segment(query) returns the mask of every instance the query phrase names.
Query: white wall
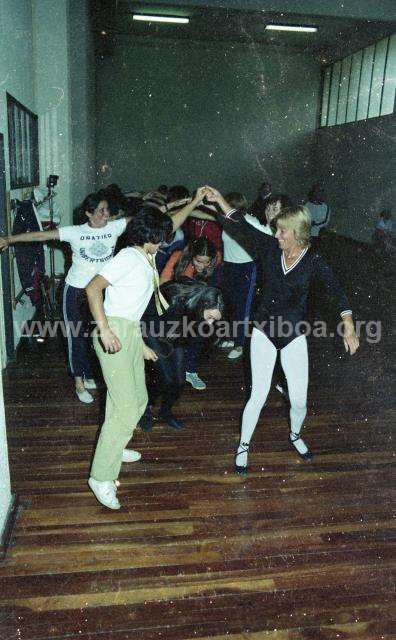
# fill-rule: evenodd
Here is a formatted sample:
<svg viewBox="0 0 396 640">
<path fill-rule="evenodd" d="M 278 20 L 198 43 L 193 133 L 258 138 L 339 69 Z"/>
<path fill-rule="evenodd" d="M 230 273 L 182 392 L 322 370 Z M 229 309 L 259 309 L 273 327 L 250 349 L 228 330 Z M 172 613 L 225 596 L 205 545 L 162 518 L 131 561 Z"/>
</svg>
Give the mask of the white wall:
<svg viewBox="0 0 396 640">
<path fill-rule="evenodd" d="M 94 83 L 93 46 L 89 20 L 88 0 L 0 0 L 0 130 L 4 135 L 7 191 L 10 185 L 6 99 L 6 91 L 39 116 L 39 127 L 40 183 L 44 185 L 49 174 L 60 175 L 56 198 L 62 212 L 62 225 L 71 224 L 73 208 L 80 203 L 84 196 L 94 188 L 94 140 L 93 129 Z M 28 297 L 24 296 L 14 312 L 14 331 L 15 345 L 19 343 L 20 329 L 24 322 L 32 317 L 34 310 Z M 5 350 L 4 323 L 0 325 L 0 346 L 1 366 L 6 365 Z M 10 191 L 10 197 L 21 199 L 30 193 L 30 189 Z M 63 272 L 63 255 L 56 251 L 56 271 Z M 15 266 L 15 287 L 17 295 L 22 289 Z M 0 315 L 3 319 L 3 311 L 0 300 Z"/>
<path fill-rule="evenodd" d="M 8 454 L 4 408 L 3 388 L 1 376 L 0 377 L 0 538 L 1 538 L 11 502 L 11 493 L 10 478 L 8 460 Z"/>
<path fill-rule="evenodd" d="M 71 149 L 72 156 L 71 169 L 71 203 L 73 208 L 81 204 L 86 195 L 94 190 L 95 186 L 95 133 L 94 135 L 96 121 L 95 112 L 95 63 L 93 37 L 90 24 L 88 3 L 80 0 L 69 0 L 69 59 L 70 81 L 71 133 L 72 144 Z"/>
<path fill-rule="evenodd" d="M 45 185 L 48 175 L 53 174 L 61 176 L 55 190 L 57 203 L 61 211 L 61 225 L 71 224 L 71 122 L 68 29 L 68 3 L 63 0 L 33 0 L 34 66 L 34 83 L 36 112 L 39 118 L 40 170 L 40 182 Z M 63 272 L 63 255 L 58 249 L 55 253 L 55 267 L 57 272 Z"/>
<path fill-rule="evenodd" d="M 6 182 L 8 192 L 10 184 L 8 149 L 6 91 L 39 116 L 40 183 L 44 185 L 48 174 L 58 174 L 60 178 L 57 199 L 63 212 L 62 224 L 70 224 L 72 220 L 72 210 L 81 194 L 93 188 L 89 184 L 93 178 L 86 167 L 93 166 L 92 132 L 90 134 L 90 100 L 94 90 L 92 80 L 88 81 L 92 52 L 92 44 L 89 34 L 88 0 L 0 0 L 0 129 L 5 138 Z M 11 498 L 2 386 L 0 380 L 0 535 L 7 515 Z M 22 304 L 18 304 L 14 314 L 15 345 L 18 341 L 18 328 L 27 320 L 31 318 L 34 310 L 28 298 L 24 296 Z M 5 353 L 4 316 L 0 298 L 0 339 L 1 369 L 6 365 Z M 10 193 L 12 198 L 23 198 L 28 192 L 15 190 Z M 22 289 L 15 269 L 16 294 Z M 73 73 L 73 89 L 75 94 L 71 100 L 71 73 Z M 57 258 L 58 269 L 63 270 L 63 260 Z M 79 182 L 78 188 L 72 181 Z"/>
<path fill-rule="evenodd" d="M 31 3 L 27 0 L 3 0 L 0 4 L 0 102 L 0 131 L 4 134 L 7 189 L 10 184 L 6 98 L 7 92 L 31 110 L 35 112 L 34 87 L 32 57 L 33 59 L 32 39 L 33 35 Z M 24 321 L 30 318 L 34 310 L 29 299 L 25 296 L 22 304 L 17 305 L 14 317 L 14 323 L 16 328 L 15 343 L 19 340 L 17 331 Z M 4 333 L 3 335 L 4 322 L 2 322 L 1 348 L 2 362 L 4 367 L 5 361 Z M 12 190 L 10 198 L 22 198 L 25 190 Z M 20 282 L 15 267 L 15 284 L 17 294 L 21 289 Z M 1 307 L 0 312 L 3 320 L 3 311 Z"/>
</svg>

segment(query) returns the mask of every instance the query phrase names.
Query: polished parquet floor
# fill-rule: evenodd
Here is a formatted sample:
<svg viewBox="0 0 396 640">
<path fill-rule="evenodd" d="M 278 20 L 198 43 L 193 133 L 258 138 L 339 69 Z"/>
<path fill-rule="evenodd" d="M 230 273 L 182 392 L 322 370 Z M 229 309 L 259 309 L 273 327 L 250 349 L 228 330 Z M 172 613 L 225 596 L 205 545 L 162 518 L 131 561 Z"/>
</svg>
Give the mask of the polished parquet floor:
<svg viewBox="0 0 396 640">
<path fill-rule="evenodd" d="M 363 282 L 351 279 L 349 293 L 356 296 L 357 317 L 383 320 L 383 339 L 375 345 L 363 339 L 361 352 L 353 358 L 344 355 L 339 340 L 310 339 L 311 369 L 310 398 L 305 435 L 316 456 L 310 465 L 301 461 L 287 443 L 287 409 L 280 395 L 273 389 L 255 435 L 249 475 L 245 478 L 233 474 L 233 454 L 238 438 L 239 416 L 245 396 L 242 361 L 231 362 L 215 348 L 206 356 L 200 372 L 209 385 L 204 393 L 188 388 L 175 412 L 187 421 L 181 433 L 157 423 L 150 435 L 137 430 L 133 446 L 142 452 L 141 462 L 123 466 L 119 494 L 124 506 L 118 513 L 104 509 L 94 499 L 85 483 L 100 416 L 100 390 L 94 405 L 84 406 L 76 401 L 58 340 L 48 340 L 37 353 L 21 352 L 17 363 L 9 366 L 4 377 L 13 492 L 19 495 L 20 505 L 11 547 L 0 569 L 0 639 L 5 640 L 83 639 L 88 640 L 228 640 L 378 640 L 396 638 L 394 489 L 395 481 L 392 435 L 396 412 L 392 403 L 391 329 L 389 319 L 389 290 L 367 284 L 367 271 Z"/>
</svg>

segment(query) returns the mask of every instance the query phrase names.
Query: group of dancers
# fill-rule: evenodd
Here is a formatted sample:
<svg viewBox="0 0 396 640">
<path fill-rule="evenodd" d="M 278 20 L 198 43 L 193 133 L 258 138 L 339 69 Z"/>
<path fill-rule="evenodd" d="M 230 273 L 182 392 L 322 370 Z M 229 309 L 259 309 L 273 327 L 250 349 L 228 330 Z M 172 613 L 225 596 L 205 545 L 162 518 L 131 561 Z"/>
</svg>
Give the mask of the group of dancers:
<svg viewBox="0 0 396 640">
<path fill-rule="evenodd" d="M 110 509 L 119 509 L 121 505 L 117 497 L 118 478 L 122 462 L 132 462 L 140 459 L 140 453 L 126 447 L 138 423 L 149 429 L 151 416 L 147 409 L 155 396 L 161 395 L 160 418 L 177 429 L 183 426 L 172 413 L 172 408 L 180 394 L 189 372 L 184 363 L 185 344 L 162 331 L 160 340 L 155 326 L 187 317 L 211 325 L 224 316 L 224 303 L 221 291 L 211 279 L 219 259 L 218 251 L 204 251 L 203 244 L 194 260 L 173 260 L 160 281 L 155 257 L 173 244 L 178 229 L 193 215 L 199 220 L 212 220 L 251 257 L 257 267 L 256 296 L 250 354 L 252 381 L 251 394 L 243 413 L 240 440 L 235 458 L 236 473 L 247 473 L 249 446 L 262 409 L 266 401 L 278 352 L 287 383 L 290 403 L 290 443 L 303 459 L 308 460 L 313 456 L 300 434 L 307 411 L 308 357 L 306 337 L 301 329 L 306 319 L 309 289 L 315 279 L 320 279 L 336 299 L 343 328 L 345 350 L 354 355 L 359 346 L 348 301 L 327 263 L 310 244 L 311 219 L 308 209 L 288 203 L 273 207 L 271 223 L 277 232 L 266 231 L 247 220 L 246 211 L 228 201 L 214 187 L 204 186 L 197 189 L 193 197 L 171 212 L 147 202 L 132 215 L 115 219 L 110 215 L 109 204 L 102 192 L 88 196 L 82 204 L 82 213 L 87 221 L 82 224 L 0 238 L 0 250 L 18 242 L 48 241 L 57 239 L 70 243 L 72 250 L 72 265 L 66 277 L 63 295 L 63 311 L 66 329 L 70 327 L 69 359 L 78 397 L 83 402 L 93 401 L 90 390 L 96 387 L 89 361 L 86 330 L 72 331 L 72 323 L 81 323 L 81 306 L 86 295 L 95 325 L 93 342 L 107 388 L 106 413 L 94 455 L 88 484 L 99 502 Z M 149 360 L 158 372 L 157 384 L 146 386 L 145 360 Z M 152 329 L 142 336 L 141 321 L 144 316 Z M 287 336 L 279 329 L 285 321 L 288 326 Z M 195 344 L 190 357 L 197 356 Z"/>
</svg>

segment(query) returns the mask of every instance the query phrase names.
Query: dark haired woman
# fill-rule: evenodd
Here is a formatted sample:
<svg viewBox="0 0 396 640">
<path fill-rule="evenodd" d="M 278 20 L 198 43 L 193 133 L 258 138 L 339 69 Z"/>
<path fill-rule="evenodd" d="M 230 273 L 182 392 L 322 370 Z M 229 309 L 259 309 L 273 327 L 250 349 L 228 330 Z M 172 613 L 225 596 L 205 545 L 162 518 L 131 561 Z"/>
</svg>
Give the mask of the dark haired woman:
<svg viewBox="0 0 396 640">
<path fill-rule="evenodd" d="M 300 435 L 307 409 L 308 367 L 308 356 L 305 332 L 306 327 L 307 301 L 311 283 L 316 279 L 320 279 L 337 300 L 339 313 L 343 324 L 345 349 L 353 355 L 359 346 L 348 301 L 330 268 L 320 254 L 310 248 L 310 236 L 311 218 L 308 210 L 303 207 L 294 207 L 279 214 L 276 218 L 277 231 L 275 237 L 263 234 L 246 222 L 240 212 L 231 207 L 217 190 L 208 188 L 207 197 L 217 203 L 225 215 L 218 218 L 225 229 L 262 265 L 263 285 L 258 298 L 255 313 L 251 345 L 252 392 L 243 412 L 240 441 L 236 456 L 236 471 L 244 474 L 247 470 L 249 446 L 261 412 L 268 395 L 277 354 L 280 350 L 281 364 L 286 376 L 290 401 L 290 427 L 289 442 L 305 461 L 313 457 Z"/>
<path fill-rule="evenodd" d="M 161 284 L 173 280 L 179 280 L 183 277 L 187 277 L 207 282 L 212 285 L 217 285 L 216 269 L 221 263 L 221 253 L 216 248 L 212 242 L 204 237 L 192 241 L 183 251 L 176 251 L 171 255 L 162 272 L 160 280 Z M 206 388 L 206 384 L 197 373 L 198 359 L 203 347 L 203 338 L 199 336 L 191 338 L 186 349 L 186 364 L 187 368 L 186 379 L 194 389 L 203 390 Z"/>
<path fill-rule="evenodd" d="M 186 338 L 182 334 L 184 316 L 189 321 L 201 321 L 210 324 L 221 319 L 224 309 L 224 304 L 221 292 L 217 288 L 208 286 L 203 282 L 198 282 L 188 278 L 182 278 L 179 282 L 174 281 L 168 282 L 161 286 L 161 291 L 170 305 L 164 316 L 159 316 L 152 299 L 143 317 L 145 333 L 144 337 L 146 344 L 158 355 L 158 360 L 153 363 L 153 375 L 149 376 L 148 391 L 149 400 L 147 408 L 139 423 L 143 430 L 148 431 L 152 430 L 152 415 L 151 408 L 157 398 L 161 396 L 161 406 L 157 417 L 173 428 L 180 429 L 185 425 L 173 415 L 172 408 L 181 395 L 186 382 L 185 347 Z"/>
<path fill-rule="evenodd" d="M 89 357 L 89 324 L 87 315 L 84 311 L 86 307 L 86 295 L 85 288 L 90 281 L 113 256 L 117 240 L 124 231 L 131 218 L 127 217 L 116 220 L 110 220 L 107 200 L 103 199 L 102 192 L 88 194 L 80 208 L 81 219 L 88 218 L 84 224 L 61 227 L 59 229 L 21 234 L 0 238 L 0 250 L 14 243 L 59 240 L 70 244 L 72 251 L 72 265 L 66 277 L 63 293 L 62 309 L 65 325 L 68 349 L 69 366 L 75 380 L 76 394 L 81 402 L 90 403 L 94 400 L 88 389 L 95 388 Z M 188 205 L 172 217 L 174 231 L 183 223 L 193 209 L 193 205 Z"/>
<path fill-rule="evenodd" d="M 174 251 L 168 260 L 162 271 L 160 280 L 161 284 L 173 280 L 178 280 L 182 277 L 195 278 L 203 280 L 208 280 L 215 272 L 216 267 L 221 264 L 221 254 L 216 248 L 211 241 L 203 237 L 192 241 L 183 250 Z"/>
<path fill-rule="evenodd" d="M 159 279 L 154 257 L 161 243 L 166 240 L 178 224 L 182 224 L 191 211 L 201 200 L 201 190 L 198 190 L 193 201 L 171 219 L 168 215 L 152 208 L 142 209 L 129 221 L 125 234 L 125 247 L 105 265 L 99 274 L 92 279 L 86 289 L 91 313 L 97 324 L 94 339 L 95 350 L 99 360 L 107 387 L 106 414 L 94 456 L 89 485 L 99 502 L 112 509 L 120 508 L 116 493 L 116 484 L 122 461 L 133 461 L 135 452 L 124 449 L 145 409 L 147 402 L 144 369 L 144 359 L 156 360 L 158 356 L 143 342 L 140 330 L 140 321 L 153 293 L 158 314 L 161 315 L 168 306 L 159 289 Z"/>
<path fill-rule="evenodd" d="M 81 217 L 88 220 L 83 224 L 61 227 L 59 229 L 22 234 L 0 238 L 0 248 L 4 248 L 11 244 L 28 242 L 58 240 L 69 243 L 72 250 L 72 264 L 64 283 L 62 308 L 67 338 L 69 363 L 71 372 L 75 380 L 76 394 L 81 402 L 90 403 L 94 400 L 88 390 L 96 387 L 92 374 L 88 351 L 89 343 L 87 338 L 88 330 L 88 320 L 84 311 L 86 299 L 85 288 L 88 283 L 111 258 L 118 238 L 125 230 L 129 218 L 110 221 L 108 203 L 101 193 L 92 193 L 85 198 L 80 209 Z"/>
</svg>

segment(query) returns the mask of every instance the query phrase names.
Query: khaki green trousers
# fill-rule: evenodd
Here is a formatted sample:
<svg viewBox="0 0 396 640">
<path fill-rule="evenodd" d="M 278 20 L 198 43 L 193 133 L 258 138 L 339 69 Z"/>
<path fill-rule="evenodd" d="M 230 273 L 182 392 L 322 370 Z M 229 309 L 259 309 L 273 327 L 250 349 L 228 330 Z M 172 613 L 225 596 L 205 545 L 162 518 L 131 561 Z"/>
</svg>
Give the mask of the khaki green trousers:
<svg viewBox="0 0 396 640">
<path fill-rule="evenodd" d="M 94 334 L 94 345 L 96 353 L 100 362 L 107 389 L 105 420 L 103 424 L 96 448 L 91 470 L 91 477 L 99 481 L 117 480 L 122 462 L 122 453 L 133 433 L 136 426 L 145 410 L 148 399 L 145 381 L 145 376 L 143 352 L 143 341 L 141 335 L 139 322 L 133 322 L 122 318 L 108 317 L 108 321 L 111 328 L 121 341 L 122 349 L 118 352 L 113 354 L 105 352 L 98 337 Z"/>
</svg>

